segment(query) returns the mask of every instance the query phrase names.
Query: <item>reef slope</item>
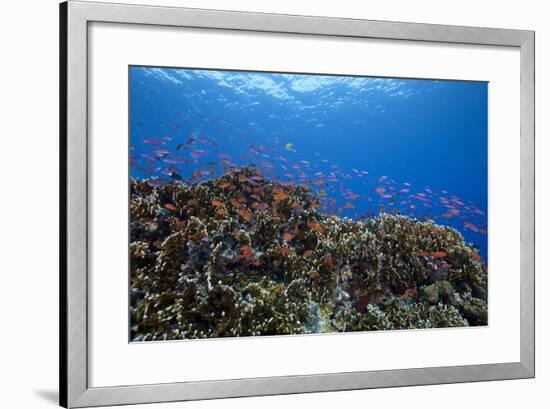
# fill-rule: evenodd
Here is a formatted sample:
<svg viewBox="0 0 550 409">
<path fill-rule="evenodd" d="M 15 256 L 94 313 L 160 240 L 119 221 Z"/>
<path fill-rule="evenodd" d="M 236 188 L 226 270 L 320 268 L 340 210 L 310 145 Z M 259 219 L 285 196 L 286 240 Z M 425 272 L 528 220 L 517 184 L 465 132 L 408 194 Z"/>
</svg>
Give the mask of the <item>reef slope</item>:
<svg viewBox="0 0 550 409">
<path fill-rule="evenodd" d="M 180 182 L 164 184 L 149 180 L 130 180 L 131 202 L 130 209 L 131 339 L 135 341 L 358 331 L 477 326 L 487 324 L 487 268 L 481 257 L 457 230 L 404 216 L 383 214 L 365 222 L 325 215 L 319 211 L 320 203 L 326 199 L 304 186 L 278 183 L 268 179 L 257 169 L 245 167 L 190 187 Z"/>
</svg>

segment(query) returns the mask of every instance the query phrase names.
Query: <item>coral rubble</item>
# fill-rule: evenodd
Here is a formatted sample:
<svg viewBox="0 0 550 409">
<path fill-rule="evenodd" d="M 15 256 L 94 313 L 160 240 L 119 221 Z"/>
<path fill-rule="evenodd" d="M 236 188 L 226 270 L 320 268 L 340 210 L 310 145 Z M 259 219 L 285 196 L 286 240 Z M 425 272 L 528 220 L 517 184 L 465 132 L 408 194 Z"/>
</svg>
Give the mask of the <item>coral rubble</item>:
<svg viewBox="0 0 550 409">
<path fill-rule="evenodd" d="M 319 211 L 320 198 L 308 187 L 271 181 L 256 168 L 244 167 L 196 185 L 188 186 L 180 182 L 160 184 L 150 180 L 131 180 L 130 228 L 131 304 L 131 339 L 137 341 L 379 330 L 454 327 L 487 325 L 487 270 L 484 262 L 456 230 L 404 216 L 386 214 L 364 221 L 325 215 Z"/>
</svg>

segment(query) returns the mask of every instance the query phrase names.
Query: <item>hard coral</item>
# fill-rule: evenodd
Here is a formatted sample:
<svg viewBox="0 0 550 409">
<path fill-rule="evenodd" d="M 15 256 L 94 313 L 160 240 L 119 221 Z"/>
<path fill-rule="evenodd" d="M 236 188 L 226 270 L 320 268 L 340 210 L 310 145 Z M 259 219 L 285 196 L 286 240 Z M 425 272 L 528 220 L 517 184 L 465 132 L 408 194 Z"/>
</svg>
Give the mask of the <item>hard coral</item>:
<svg viewBox="0 0 550 409">
<path fill-rule="evenodd" d="M 130 226 L 131 309 L 131 336 L 134 341 L 269 335 L 341 331 L 359 331 L 487 325 L 487 272 L 485 264 L 456 230 L 403 216 L 383 215 L 364 221 L 328 216 L 318 211 L 320 201 L 308 187 L 270 181 L 257 169 L 245 167 L 190 187 L 180 182 L 159 186 L 146 180 L 131 180 Z"/>
</svg>

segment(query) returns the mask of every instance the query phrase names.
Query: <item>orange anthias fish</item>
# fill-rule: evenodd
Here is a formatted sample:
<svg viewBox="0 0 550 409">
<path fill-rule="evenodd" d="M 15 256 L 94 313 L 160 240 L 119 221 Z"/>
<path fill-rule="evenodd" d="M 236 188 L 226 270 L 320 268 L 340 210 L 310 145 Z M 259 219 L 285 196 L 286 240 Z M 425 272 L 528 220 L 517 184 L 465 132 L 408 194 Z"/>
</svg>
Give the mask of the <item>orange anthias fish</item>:
<svg viewBox="0 0 550 409">
<path fill-rule="evenodd" d="M 442 251 L 439 251 L 432 253 L 433 256 L 437 258 L 443 258 L 447 256 L 447 253 Z"/>
<path fill-rule="evenodd" d="M 241 206 L 240 202 L 236 199 L 231 197 L 230 202 L 234 207 L 240 208 Z"/>
<path fill-rule="evenodd" d="M 244 257 L 246 261 L 251 261 L 254 257 L 254 253 L 251 247 L 247 245 L 240 247 L 240 249 L 241 253 Z"/>
<path fill-rule="evenodd" d="M 322 257 L 322 259 L 324 263 L 328 268 L 332 268 L 333 267 L 333 263 L 332 256 L 330 254 L 326 254 L 326 255 Z"/>
<path fill-rule="evenodd" d="M 221 189 L 231 188 L 234 188 L 234 185 L 228 182 L 223 182 L 218 185 Z"/>
<path fill-rule="evenodd" d="M 475 232 L 479 232 L 479 229 L 473 223 L 465 221 L 464 224 L 466 228 Z"/>
<path fill-rule="evenodd" d="M 472 251 L 471 254 L 472 258 L 478 261 L 481 261 L 482 259 L 480 255 L 475 251 Z"/>
<path fill-rule="evenodd" d="M 173 204 L 167 203 L 169 204 L 165 204 L 164 207 L 169 210 L 173 211 L 177 211 L 176 205 L 175 207 Z"/>
<path fill-rule="evenodd" d="M 308 225 L 311 229 L 319 233 L 323 233 L 324 232 L 324 228 L 318 223 L 313 222 L 309 222 Z"/>
<path fill-rule="evenodd" d="M 282 239 L 286 242 L 291 241 L 294 237 L 294 235 L 288 232 L 284 232 L 282 236 Z"/>
<path fill-rule="evenodd" d="M 215 199 L 211 201 L 212 205 L 217 206 L 215 207 L 223 206 L 223 203 L 220 201 Z"/>
<path fill-rule="evenodd" d="M 282 192 L 278 192 L 273 195 L 274 199 L 278 201 L 287 199 L 289 197 L 286 193 Z"/>
<path fill-rule="evenodd" d="M 288 255 L 290 253 L 290 249 L 287 247 L 280 247 L 279 249 L 279 253 L 282 255 Z"/>
<path fill-rule="evenodd" d="M 241 215 L 246 221 L 250 221 L 252 217 L 252 216 L 251 212 L 246 209 L 242 208 L 240 208 L 239 211 Z"/>
<path fill-rule="evenodd" d="M 405 290 L 403 294 L 403 299 L 406 300 L 407 300 L 415 295 L 417 290 L 415 289 L 417 288 L 409 288 Z"/>
</svg>

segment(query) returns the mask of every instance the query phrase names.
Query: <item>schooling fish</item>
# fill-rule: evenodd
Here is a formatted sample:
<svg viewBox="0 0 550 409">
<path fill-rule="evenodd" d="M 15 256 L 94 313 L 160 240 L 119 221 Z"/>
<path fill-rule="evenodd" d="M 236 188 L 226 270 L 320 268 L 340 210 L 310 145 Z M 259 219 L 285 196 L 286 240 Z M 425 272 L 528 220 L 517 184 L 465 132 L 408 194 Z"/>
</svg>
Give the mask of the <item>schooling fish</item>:
<svg viewBox="0 0 550 409">
<path fill-rule="evenodd" d="M 464 224 L 466 228 L 475 232 L 479 232 L 479 228 L 470 222 L 465 221 Z"/>
<path fill-rule="evenodd" d="M 164 142 L 153 138 L 144 138 L 143 140 L 144 142 L 152 145 L 159 146 L 164 145 Z"/>
<path fill-rule="evenodd" d="M 148 184 L 152 187 L 160 187 L 170 183 L 171 182 L 167 179 L 162 178 L 158 178 L 156 179 L 150 180 L 146 183 Z"/>
<path fill-rule="evenodd" d="M 175 172 L 171 172 L 169 176 L 174 179 L 178 180 L 182 180 L 183 179 L 181 175 L 179 173 Z"/>
<path fill-rule="evenodd" d="M 164 150 L 155 150 L 154 152 L 158 157 L 163 158 L 171 154 L 169 153 L 171 152 Z"/>
</svg>

